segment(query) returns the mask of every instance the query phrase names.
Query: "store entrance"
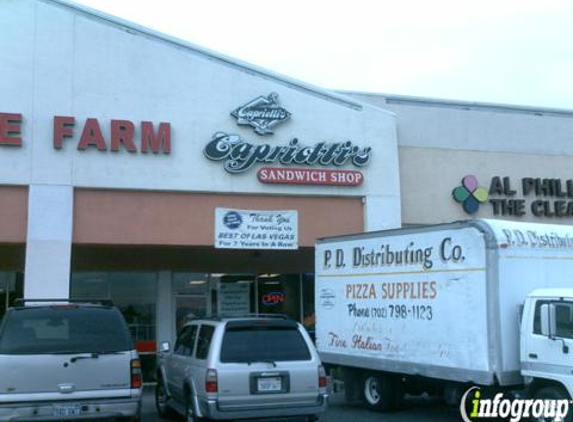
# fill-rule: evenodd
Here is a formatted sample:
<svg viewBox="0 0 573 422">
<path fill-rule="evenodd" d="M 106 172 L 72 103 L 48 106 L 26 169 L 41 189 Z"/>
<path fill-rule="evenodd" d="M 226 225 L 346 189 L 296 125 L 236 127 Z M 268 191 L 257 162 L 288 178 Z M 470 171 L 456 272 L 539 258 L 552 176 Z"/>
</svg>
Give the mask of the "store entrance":
<svg viewBox="0 0 573 422">
<path fill-rule="evenodd" d="M 270 314 L 276 314 L 285 315 L 294 320 L 302 323 L 311 333 L 314 329 L 314 275 L 310 273 L 306 274 L 270 274 L 247 275 L 235 274 L 219 274 L 215 276 L 212 285 L 217 298 L 213 307 L 214 313 L 224 316 L 243 315 L 247 313 Z"/>
</svg>

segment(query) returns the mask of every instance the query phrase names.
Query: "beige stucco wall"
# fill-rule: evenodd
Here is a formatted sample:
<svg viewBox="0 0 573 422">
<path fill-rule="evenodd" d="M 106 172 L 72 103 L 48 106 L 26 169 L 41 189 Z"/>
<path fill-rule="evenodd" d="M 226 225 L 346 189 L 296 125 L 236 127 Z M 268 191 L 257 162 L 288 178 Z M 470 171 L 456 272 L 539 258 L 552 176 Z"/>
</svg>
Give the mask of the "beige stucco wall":
<svg viewBox="0 0 573 422">
<path fill-rule="evenodd" d="M 224 195 L 192 193 L 144 191 L 122 191 L 83 189 L 76 189 L 74 193 L 74 220 L 73 243 L 77 245 L 135 245 L 212 246 L 214 241 L 214 219 L 216 207 L 243 209 L 278 210 L 294 209 L 298 211 L 299 225 L 299 246 L 304 247 L 313 247 L 316 238 L 344 234 L 360 232 L 364 224 L 363 204 L 361 198 L 324 197 L 298 197 L 251 195 Z"/>
<path fill-rule="evenodd" d="M 15 186 L 0 186 L 0 243 L 12 243 L 14 244 L 25 243 L 26 239 L 27 225 L 28 201 L 28 188 Z"/>
<path fill-rule="evenodd" d="M 564 182 L 573 178 L 572 157 L 565 155 L 550 155 L 507 153 L 429 148 L 399 147 L 402 208 L 402 219 L 404 225 L 446 222 L 474 217 L 487 218 L 495 218 L 544 223 L 573 224 L 573 217 L 537 217 L 532 214 L 531 205 L 533 201 L 539 200 L 553 202 L 558 201 L 573 202 L 573 198 L 537 195 L 533 193 L 524 196 L 521 184 L 522 178 L 549 178 L 560 179 Z M 459 203 L 452 198 L 452 190 L 461 184 L 461 179 L 468 174 L 476 175 L 479 185 L 489 190 L 493 176 L 510 177 L 511 188 L 517 192 L 513 195 L 498 195 L 490 193 L 487 202 L 480 205 L 478 212 L 472 215 L 466 214 Z M 490 201 L 498 199 L 525 200 L 524 216 L 494 214 L 493 206 Z"/>
<path fill-rule="evenodd" d="M 358 93 L 351 93 L 354 97 L 396 113 L 398 136 L 402 225 L 441 223 L 474 217 L 506 219 L 542 223 L 573 224 L 573 111 L 508 105 L 490 104 Z M 487 199 L 474 214 L 467 214 L 459 203 L 452 198 L 452 190 L 461 184 L 462 179 L 468 175 L 476 176 L 479 186 L 490 191 Z M 522 182 L 523 178 L 557 179 L 564 189 L 570 183 L 570 192 L 563 197 L 531 193 L 523 195 Z M 490 189 L 493 177 L 508 178 L 513 194 L 499 194 Z M 553 217 L 533 214 L 531 207 L 534 201 L 540 201 L 535 207 L 536 213 L 547 204 L 551 213 L 557 205 L 560 211 L 572 216 Z M 502 212 L 500 201 L 522 208 L 519 213 Z M 496 215 L 492 201 L 500 208 Z"/>
</svg>

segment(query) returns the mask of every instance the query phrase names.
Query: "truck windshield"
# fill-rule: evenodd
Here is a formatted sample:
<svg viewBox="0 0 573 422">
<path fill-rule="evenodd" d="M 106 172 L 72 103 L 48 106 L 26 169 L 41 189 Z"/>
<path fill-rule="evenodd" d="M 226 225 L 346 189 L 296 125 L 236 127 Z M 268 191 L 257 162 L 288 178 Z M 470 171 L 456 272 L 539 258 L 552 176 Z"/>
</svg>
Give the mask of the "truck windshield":
<svg viewBox="0 0 573 422">
<path fill-rule="evenodd" d="M 307 344 L 297 328 L 275 327 L 264 327 L 256 326 L 254 327 L 244 327 L 228 329 L 225 333 L 223 339 L 220 359 L 222 363 L 243 363 L 266 362 L 289 361 L 299 361 L 310 360 L 311 356 Z"/>
<path fill-rule="evenodd" d="M 133 348 L 131 338 L 123 318 L 117 309 L 113 308 L 81 307 L 72 306 L 62 307 L 44 307 L 15 309 L 7 314 L 4 323 L 0 329 L 0 354 L 33 354 L 58 353 L 58 354 L 91 352 L 105 353 L 127 351 Z"/>
</svg>

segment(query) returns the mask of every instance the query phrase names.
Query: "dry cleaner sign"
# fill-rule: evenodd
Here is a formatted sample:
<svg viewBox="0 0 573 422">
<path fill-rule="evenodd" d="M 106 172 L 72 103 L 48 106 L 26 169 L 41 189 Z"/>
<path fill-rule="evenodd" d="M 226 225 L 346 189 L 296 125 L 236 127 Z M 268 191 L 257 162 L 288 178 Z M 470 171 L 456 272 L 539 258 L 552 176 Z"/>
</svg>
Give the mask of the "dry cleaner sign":
<svg viewBox="0 0 573 422">
<path fill-rule="evenodd" d="M 216 248 L 241 249 L 298 249 L 298 214 L 296 210 L 278 211 L 242 210 L 223 208 L 215 208 L 215 235 L 214 244 Z"/>
</svg>

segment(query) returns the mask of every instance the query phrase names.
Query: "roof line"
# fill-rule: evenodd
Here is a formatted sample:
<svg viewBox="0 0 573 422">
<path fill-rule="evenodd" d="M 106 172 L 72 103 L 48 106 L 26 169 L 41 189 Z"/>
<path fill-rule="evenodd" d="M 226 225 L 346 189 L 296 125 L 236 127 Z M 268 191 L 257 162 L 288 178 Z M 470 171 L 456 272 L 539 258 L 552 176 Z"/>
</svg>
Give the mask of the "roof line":
<svg viewBox="0 0 573 422">
<path fill-rule="evenodd" d="M 542 107 L 523 105 L 517 105 L 500 103 L 480 102 L 463 100 L 423 97 L 393 94 L 389 94 L 348 90 L 336 90 L 340 93 L 346 95 L 356 95 L 383 98 L 387 104 L 418 105 L 423 105 L 432 107 L 444 107 L 466 109 L 476 108 L 477 109 L 485 109 L 509 112 L 517 112 L 540 115 L 545 115 L 549 114 L 567 117 L 573 116 L 573 110 L 547 107 Z"/>
<path fill-rule="evenodd" d="M 114 26 L 124 27 L 142 34 L 191 51 L 198 54 L 205 56 L 210 59 L 235 67 L 247 73 L 261 76 L 267 79 L 271 79 L 288 86 L 343 105 L 358 111 L 363 110 L 364 104 L 346 96 L 326 89 L 322 89 L 310 84 L 296 80 L 291 78 L 230 57 L 196 45 L 178 38 L 163 33 L 121 18 L 66 0 L 39 0 L 48 4 L 53 4 L 79 12 L 89 17 L 96 18 Z"/>
</svg>

